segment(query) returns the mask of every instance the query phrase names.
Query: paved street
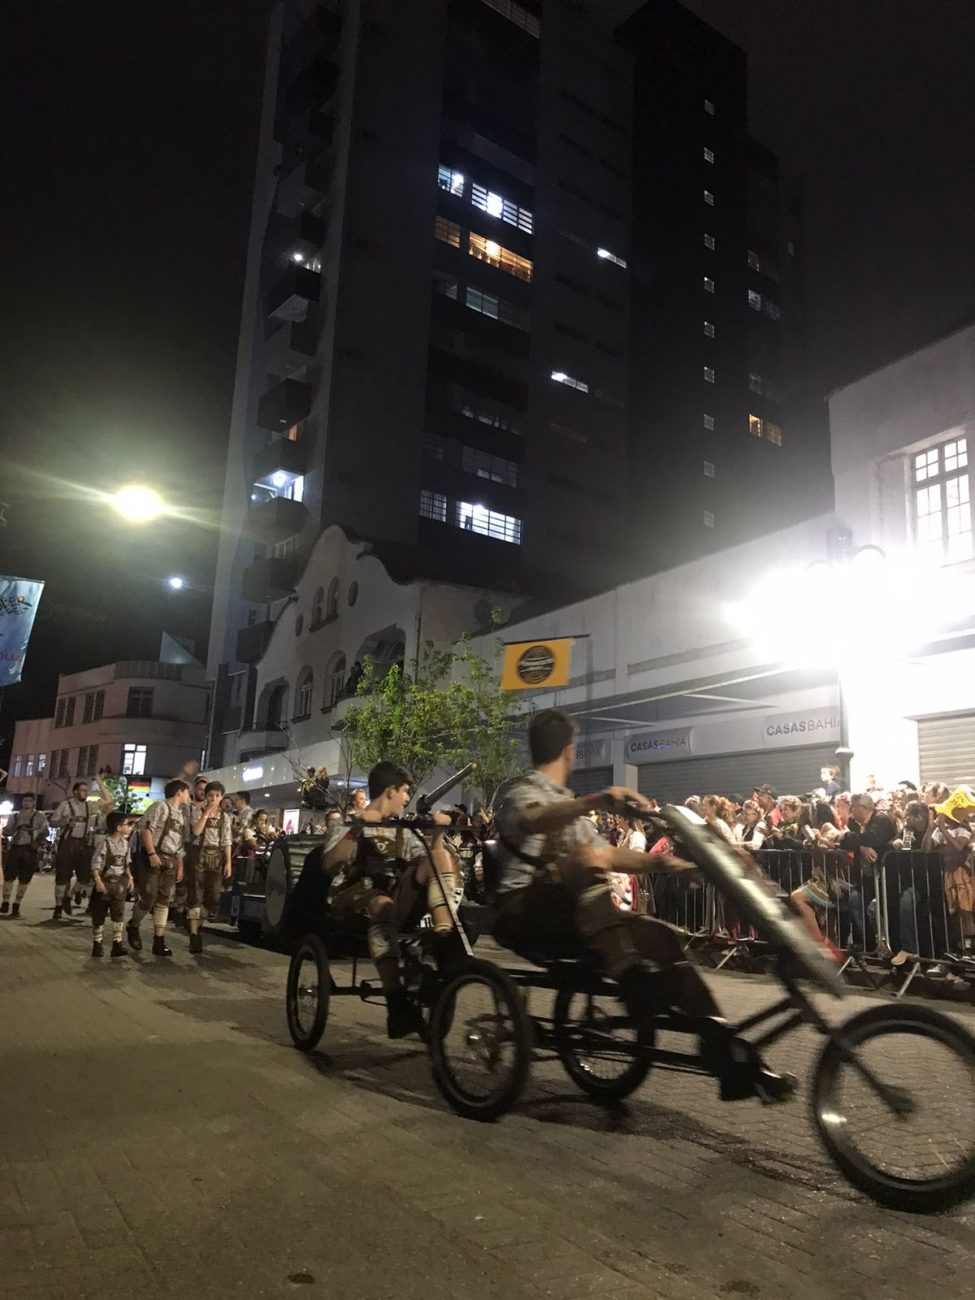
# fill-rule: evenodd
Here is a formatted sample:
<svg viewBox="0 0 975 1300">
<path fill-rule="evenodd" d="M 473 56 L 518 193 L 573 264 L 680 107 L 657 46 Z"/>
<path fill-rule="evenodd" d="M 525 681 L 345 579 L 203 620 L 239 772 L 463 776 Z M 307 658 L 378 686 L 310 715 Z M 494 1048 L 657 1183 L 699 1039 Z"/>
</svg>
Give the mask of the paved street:
<svg viewBox="0 0 975 1300">
<path fill-rule="evenodd" d="M 494 1126 L 456 1119 L 435 1093 L 422 1047 L 385 1041 L 380 1009 L 350 999 L 334 1000 L 323 1053 L 307 1059 L 290 1048 L 283 1011 L 286 958 L 209 934 L 204 959 L 190 959 L 185 936 L 173 935 L 171 963 L 136 954 L 122 964 L 91 961 L 88 925 L 50 922 L 50 878 L 34 882 L 21 920 L 0 923 L 0 983 L 3 1000 L 0 1222 L 0 1292 L 5 1300 L 49 1300 L 92 1296 L 382 1299 L 479 1300 L 764 1297 L 900 1298 L 924 1294 L 975 1295 L 975 1205 L 936 1220 L 883 1212 L 841 1183 L 817 1147 L 803 1104 L 768 1111 L 751 1102 L 721 1107 L 708 1080 L 661 1073 L 618 1114 L 607 1114 L 579 1095 L 554 1063 L 540 1066 L 518 1111 Z M 770 986 L 741 977 L 715 977 L 721 998 L 737 1014 L 760 1004 Z M 781 1046 L 774 1063 L 807 1072 L 813 1041 L 804 1034 Z"/>
</svg>

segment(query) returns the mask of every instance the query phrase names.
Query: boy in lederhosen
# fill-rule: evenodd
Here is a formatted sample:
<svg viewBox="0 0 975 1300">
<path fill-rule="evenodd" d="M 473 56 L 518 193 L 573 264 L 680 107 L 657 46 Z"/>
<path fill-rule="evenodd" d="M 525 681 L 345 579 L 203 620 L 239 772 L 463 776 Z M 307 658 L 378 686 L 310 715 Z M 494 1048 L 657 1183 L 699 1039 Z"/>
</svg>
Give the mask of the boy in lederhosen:
<svg viewBox="0 0 975 1300">
<path fill-rule="evenodd" d="M 214 912 L 218 910 L 224 881 L 230 879 L 233 836 L 232 816 L 221 808 L 224 792 L 224 786 L 218 782 L 209 782 L 205 790 L 206 802 L 191 826 L 193 840 L 187 851 L 187 863 L 186 880 L 191 954 L 200 954 L 203 950 L 201 930 L 203 909 Z"/>
<path fill-rule="evenodd" d="M 173 899 L 176 886 L 183 876 L 183 858 L 186 835 L 186 810 L 191 798 L 187 783 L 178 779 L 168 782 L 164 788 L 165 799 L 151 805 L 140 823 L 141 850 L 136 875 L 137 897 L 127 929 L 128 946 L 138 952 L 142 947 L 139 926 L 144 916 L 152 912 L 154 936 L 152 951 L 154 955 L 168 957 L 173 955 L 165 943 L 165 933 L 170 905 Z"/>
<path fill-rule="evenodd" d="M 182 879 L 177 882 L 171 911 L 174 925 L 178 928 L 188 929 L 188 880 L 192 869 L 198 856 L 198 846 L 194 841 L 192 835 L 192 827 L 199 817 L 205 805 L 207 782 L 205 777 L 197 776 L 192 785 L 190 802 L 184 810 L 186 818 L 185 848 Z"/>
<path fill-rule="evenodd" d="M 41 846 L 46 842 L 48 831 L 47 819 L 43 813 L 36 809 L 36 797 L 32 794 L 24 794 L 20 811 L 8 827 L 8 846 L 3 861 L 3 887 L 0 914 L 10 913 L 14 918 L 20 916 L 21 903 L 36 870 Z M 16 881 L 17 889 L 11 912 L 11 895 Z"/>
<path fill-rule="evenodd" d="M 133 819 L 125 813 L 108 813 L 106 820 L 106 835 L 96 844 L 91 863 L 93 887 L 91 910 L 93 933 L 92 958 L 100 958 L 103 954 L 103 933 L 106 916 L 110 914 L 113 928 L 112 958 L 126 957 L 126 949 L 122 941 L 124 926 L 124 910 L 127 893 L 133 887 L 129 838 Z"/>
<path fill-rule="evenodd" d="M 60 829 L 55 861 L 55 897 L 54 920 L 60 919 L 62 914 L 71 915 L 72 907 L 70 895 L 72 879 L 76 877 L 79 887 L 87 887 L 91 877 L 90 869 L 93 837 L 98 814 L 88 802 L 89 784 L 79 780 L 72 788 L 72 797 L 59 804 L 52 820 L 52 825 Z"/>
</svg>

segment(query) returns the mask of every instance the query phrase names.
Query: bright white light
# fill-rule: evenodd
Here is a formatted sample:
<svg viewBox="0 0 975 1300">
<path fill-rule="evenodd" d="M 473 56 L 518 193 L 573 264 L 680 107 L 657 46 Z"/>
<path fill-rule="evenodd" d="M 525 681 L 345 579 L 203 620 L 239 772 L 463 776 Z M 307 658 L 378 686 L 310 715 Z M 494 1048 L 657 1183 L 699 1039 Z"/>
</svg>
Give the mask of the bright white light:
<svg viewBox="0 0 975 1300">
<path fill-rule="evenodd" d="M 601 248 L 597 248 L 597 257 L 604 259 L 608 258 L 610 255 L 607 249 Z"/>
<path fill-rule="evenodd" d="M 111 503 L 117 512 L 127 521 L 133 523 L 149 523 L 167 510 L 165 503 L 156 491 L 148 487 L 137 485 L 128 485 L 118 490 L 111 498 Z"/>
<path fill-rule="evenodd" d="M 272 482 L 275 487 L 283 487 L 287 480 L 286 472 L 278 470 L 272 477 Z"/>
<path fill-rule="evenodd" d="M 300 264 L 304 262 L 304 255 L 299 251 L 295 251 L 291 254 L 293 262 Z"/>
<path fill-rule="evenodd" d="M 167 586 L 174 591 L 178 591 L 183 589 L 185 585 L 185 580 L 180 576 L 174 575 L 167 578 Z"/>
<path fill-rule="evenodd" d="M 485 208 L 488 214 L 494 217 L 501 217 L 503 212 L 503 200 L 501 195 L 489 191 L 487 197 Z"/>
<path fill-rule="evenodd" d="M 499 257 L 501 249 L 498 243 L 488 240 L 485 245 L 485 251 L 492 257 Z"/>
<path fill-rule="evenodd" d="M 14 809 L 14 805 L 12 801 L 6 800 L 0 803 L 0 817 L 7 816 L 13 813 Z"/>
<path fill-rule="evenodd" d="M 244 781 L 256 781 L 262 779 L 264 774 L 264 769 L 262 765 L 255 765 L 257 766 L 245 767 L 242 772 L 241 779 Z"/>
<path fill-rule="evenodd" d="M 555 371 L 551 373 L 551 380 L 561 383 L 564 383 L 568 377 L 565 372 Z"/>
</svg>

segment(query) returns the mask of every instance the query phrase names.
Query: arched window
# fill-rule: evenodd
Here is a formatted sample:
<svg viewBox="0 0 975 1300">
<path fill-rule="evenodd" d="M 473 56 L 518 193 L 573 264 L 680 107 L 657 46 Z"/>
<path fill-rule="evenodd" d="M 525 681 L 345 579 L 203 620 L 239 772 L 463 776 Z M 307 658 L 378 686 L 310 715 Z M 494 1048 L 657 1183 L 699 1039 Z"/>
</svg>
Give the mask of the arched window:
<svg viewBox="0 0 975 1300">
<path fill-rule="evenodd" d="M 312 607 L 311 624 L 313 628 L 318 626 L 323 622 L 324 618 L 325 593 L 323 588 L 319 587 L 315 593 Z"/>
<path fill-rule="evenodd" d="M 267 710 L 265 722 L 266 729 L 272 730 L 281 728 L 285 716 L 287 696 L 287 685 L 277 685 L 270 690 L 267 699 Z"/>
<path fill-rule="evenodd" d="M 326 676 L 324 705 L 327 709 L 333 707 L 344 698 L 346 682 L 346 659 L 343 653 L 339 652 L 330 658 Z"/>
<path fill-rule="evenodd" d="M 295 705 L 295 720 L 306 718 L 310 716 L 312 707 L 313 673 L 311 668 L 305 667 L 299 675 L 296 688 Z"/>
<path fill-rule="evenodd" d="M 337 617 L 338 611 L 339 587 L 339 580 L 337 577 L 332 579 L 329 585 L 325 614 L 325 618 L 329 619 Z"/>
</svg>

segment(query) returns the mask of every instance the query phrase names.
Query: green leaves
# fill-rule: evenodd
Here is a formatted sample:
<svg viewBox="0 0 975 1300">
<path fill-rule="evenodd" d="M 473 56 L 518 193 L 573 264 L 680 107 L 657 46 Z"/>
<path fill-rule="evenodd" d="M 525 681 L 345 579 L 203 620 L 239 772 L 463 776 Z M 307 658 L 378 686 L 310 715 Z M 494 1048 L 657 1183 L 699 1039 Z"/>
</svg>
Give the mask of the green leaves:
<svg viewBox="0 0 975 1300">
<path fill-rule="evenodd" d="M 470 783 L 484 805 L 492 804 L 499 786 L 519 768 L 516 730 L 521 710 L 512 694 L 500 690 L 500 641 L 491 660 L 482 658 L 465 638 L 453 649 L 441 650 L 428 643 L 415 679 L 395 666 L 384 673 L 374 660 L 366 658 L 354 705 L 343 722 L 343 738 L 351 761 L 365 772 L 384 758 L 406 767 L 419 785 L 438 767 L 462 766 L 473 759 L 479 766 Z"/>
</svg>

